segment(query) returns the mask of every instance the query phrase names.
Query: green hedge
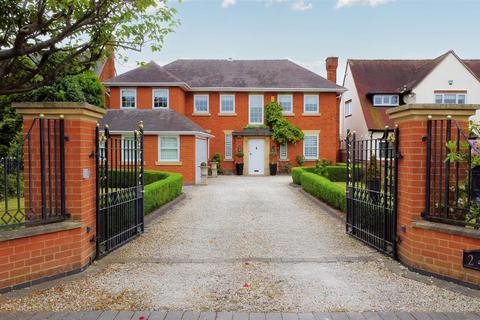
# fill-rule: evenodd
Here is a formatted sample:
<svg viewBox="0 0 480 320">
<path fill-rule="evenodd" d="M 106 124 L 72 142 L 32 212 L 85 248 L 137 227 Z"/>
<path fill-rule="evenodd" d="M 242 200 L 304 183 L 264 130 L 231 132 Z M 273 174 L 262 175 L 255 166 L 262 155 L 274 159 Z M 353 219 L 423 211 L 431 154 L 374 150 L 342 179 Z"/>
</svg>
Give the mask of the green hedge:
<svg viewBox="0 0 480 320">
<path fill-rule="evenodd" d="M 326 177 L 330 180 L 336 182 L 346 182 L 347 174 L 346 166 L 327 166 L 326 169 Z"/>
<path fill-rule="evenodd" d="M 162 179 L 149 184 L 146 184 L 144 188 L 144 211 L 146 215 L 150 213 L 161 206 L 176 198 L 180 195 L 182 191 L 183 181 L 183 177 L 180 173 L 175 173 L 152 171 L 148 171 L 152 178 L 154 176 L 160 177 L 161 175 L 165 176 Z M 147 180 L 147 172 L 146 170 L 145 180 Z"/>
<path fill-rule="evenodd" d="M 333 207 L 344 212 L 346 211 L 346 193 L 345 189 L 341 186 L 334 183 L 328 179 L 317 174 L 304 171 L 300 178 L 302 187 L 305 191 L 328 204 Z"/>
<path fill-rule="evenodd" d="M 146 215 L 177 197 L 181 194 L 183 185 L 183 176 L 178 173 L 156 171 L 154 170 L 144 170 L 144 211 Z M 111 170 L 109 173 L 109 183 L 110 187 L 128 187 L 134 185 L 134 173 L 127 173 L 116 170 Z"/>
</svg>

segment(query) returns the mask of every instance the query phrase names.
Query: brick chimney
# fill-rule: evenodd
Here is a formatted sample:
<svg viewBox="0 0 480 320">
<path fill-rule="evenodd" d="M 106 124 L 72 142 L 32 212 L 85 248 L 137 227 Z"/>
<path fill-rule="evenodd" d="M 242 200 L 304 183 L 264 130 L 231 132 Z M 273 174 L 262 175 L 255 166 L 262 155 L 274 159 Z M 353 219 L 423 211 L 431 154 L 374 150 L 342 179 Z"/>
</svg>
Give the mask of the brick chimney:
<svg viewBox="0 0 480 320">
<path fill-rule="evenodd" d="M 337 73 L 338 61 L 338 57 L 327 57 L 326 59 L 326 63 L 327 79 L 335 83 L 337 82 Z"/>
</svg>

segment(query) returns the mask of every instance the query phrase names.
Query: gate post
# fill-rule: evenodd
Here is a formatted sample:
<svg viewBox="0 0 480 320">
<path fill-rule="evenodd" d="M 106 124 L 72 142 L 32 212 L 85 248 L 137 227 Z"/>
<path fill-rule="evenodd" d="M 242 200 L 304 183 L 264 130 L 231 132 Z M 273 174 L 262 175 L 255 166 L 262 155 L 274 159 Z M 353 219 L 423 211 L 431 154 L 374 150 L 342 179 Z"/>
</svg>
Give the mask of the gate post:
<svg viewBox="0 0 480 320">
<path fill-rule="evenodd" d="M 454 239 L 453 233 L 433 231 L 441 228 L 450 229 L 454 226 L 424 221 L 421 216 L 426 206 L 427 160 L 429 156 L 427 146 L 428 119 L 446 119 L 449 115 L 463 127 L 467 127 L 469 117 L 475 114 L 478 105 L 449 105 L 427 104 L 412 104 L 398 107 L 387 110 L 387 114 L 399 127 L 399 151 L 402 157 L 398 160 L 397 203 L 397 213 L 398 257 L 401 262 L 417 271 L 468 282 L 480 284 L 480 275 L 474 276 L 462 266 L 462 257 L 463 249 L 475 247 L 480 250 L 480 236 L 474 245 L 473 239 L 464 242 L 460 237 Z M 455 242 L 455 249 L 451 249 L 454 245 L 449 243 L 447 239 Z M 458 232 L 462 231 L 460 226 Z"/>
<path fill-rule="evenodd" d="M 31 103 L 17 103 L 13 105 L 19 114 L 23 116 L 24 128 L 36 118 L 51 119 L 64 119 L 63 128 L 65 139 L 59 143 L 64 149 L 64 186 L 61 191 L 64 192 L 64 201 L 61 205 L 71 220 L 81 222 L 82 225 L 77 243 L 68 243 L 71 249 L 70 264 L 72 270 L 81 269 L 88 265 L 95 254 L 96 201 L 96 177 L 95 156 L 96 142 L 95 135 L 96 123 L 106 114 L 104 109 L 84 103 L 52 102 L 33 102 Z"/>
</svg>

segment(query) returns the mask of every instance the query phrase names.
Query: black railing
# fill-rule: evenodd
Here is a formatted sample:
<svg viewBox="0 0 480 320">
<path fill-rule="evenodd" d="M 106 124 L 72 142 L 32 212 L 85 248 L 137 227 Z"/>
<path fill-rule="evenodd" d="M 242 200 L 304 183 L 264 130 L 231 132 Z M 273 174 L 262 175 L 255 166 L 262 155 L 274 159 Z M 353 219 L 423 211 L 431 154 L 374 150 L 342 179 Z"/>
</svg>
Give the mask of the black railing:
<svg viewBox="0 0 480 320">
<path fill-rule="evenodd" d="M 347 161 L 347 213 L 346 230 L 348 234 L 391 256 L 396 258 L 396 211 L 398 163 L 399 153 L 398 149 L 399 129 L 391 130 L 386 129 L 378 138 L 372 136 L 367 139 L 357 139 L 355 133 L 348 135 L 346 141 Z"/>
<path fill-rule="evenodd" d="M 426 147 L 426 189 L 425 210 L 422 215 L 426 219 L 449 224 L 476 228 L 480 228 L 480 152 L 476 145 L 477 137 L 469 133 L 467 127 L 462 128 L 458 122 L 449 118 L 447 119 L 433 120 L 429 119 L 427 124 Z"/>
<path fill-rule="evenodd" d="M 46 119 L 42 118 L 33 119 L 32 124 L 19 145 L 11 150 L 8 155 L 0 159 L 0 189 L 0 229 L 20 227 L 54 222 L 63 220 L 68 216 L 65 207 L 65 171 L 64 144 L 65 140 L 63 119 Z"/>
<path fill-rule="evenodd" d="M 128 135 L 112 135 L 107 127 L 101 132 L 97 126 L 96 166 L 97 184 L 97 257 L 101 257 L 135 237 L 144 232 L 144 225 L 143 188 L 144 182 L 143 126 L 142 123 L 137 130 Z"/>
</svg>

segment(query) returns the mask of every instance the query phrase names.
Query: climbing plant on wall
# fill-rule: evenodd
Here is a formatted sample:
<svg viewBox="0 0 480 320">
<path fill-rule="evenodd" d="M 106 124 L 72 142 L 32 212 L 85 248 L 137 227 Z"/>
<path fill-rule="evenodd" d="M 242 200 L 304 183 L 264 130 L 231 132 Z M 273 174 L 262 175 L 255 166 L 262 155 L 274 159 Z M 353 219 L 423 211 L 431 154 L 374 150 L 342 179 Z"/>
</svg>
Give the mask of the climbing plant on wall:
<svg viewBox="0 0 480 320">
<path fill-rule="evenodd" d="M 279 144 L 290 143 L 294 144 L 304 139 L 304 133 L 296 126 L 292 124 L 285 119 L 282 114 L 282 109 L 280 105 L 276 102 L 272 101 L 266 105 L 265 110 L 265 119 L 266 123 L 273 133 L 272 139 Z"/>
</svg>

